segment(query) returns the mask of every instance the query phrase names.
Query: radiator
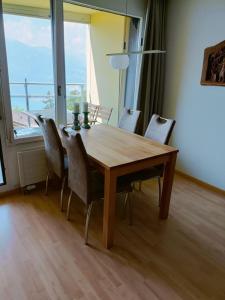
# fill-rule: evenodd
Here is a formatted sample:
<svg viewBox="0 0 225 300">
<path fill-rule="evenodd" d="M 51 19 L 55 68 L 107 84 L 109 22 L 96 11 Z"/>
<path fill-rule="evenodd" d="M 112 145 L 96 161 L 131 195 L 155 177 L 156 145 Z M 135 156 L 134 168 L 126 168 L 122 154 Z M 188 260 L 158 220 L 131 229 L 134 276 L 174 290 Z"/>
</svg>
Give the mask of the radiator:
<svg viewBox="0 0 225 300">
<path fill-rule="evenodd" d="M 18 164 L 19 172 L 20 186 L 23 187 L 43 181 L 46 179 L 47 171 L 47 166 L 45 152 L 44 148 L 40 147 L 38 148 L 32 149 L 20 152 L 17 152 Z"/>
</svg>

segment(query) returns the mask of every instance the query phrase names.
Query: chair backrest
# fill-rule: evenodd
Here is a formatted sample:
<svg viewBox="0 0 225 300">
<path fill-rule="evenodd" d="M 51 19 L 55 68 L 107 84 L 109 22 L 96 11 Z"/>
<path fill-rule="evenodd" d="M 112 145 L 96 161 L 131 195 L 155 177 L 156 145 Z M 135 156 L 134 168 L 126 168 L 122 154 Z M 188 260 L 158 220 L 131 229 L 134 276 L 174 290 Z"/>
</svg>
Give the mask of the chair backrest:
<svg viewBox="0 0 225 300">
<path fill-rule="evenodd" d="M 99 108 L 99 105 L 94 104 L 92 103 L 88 103 L 89 119 L 91 122 L 96 122 L 98 112 Z"/>
<path fill-rule="evenodd" d="M 90 168 L 88 160 L 88 156 L 85 149 L 82 139 L 79 133 L 75 135 L 71 135 L 66 132 L 65 128 L 61 128 L 62 137 L 63 143 L 67 151 L 68 161 L 68 185 L 71 190 L 87 205 L 91 202 L 91 183 Z"/>
<path fill-rule="evenodd" d="M 163 118 L 156 114 L 154 114 L 151 119 L 147 129 L 145 133 L 145 137 L 149 138 L 153 140 L 157 141 L 162 144 L 168 144 L 174 127 L 176 122 L 175 120 L 171 119 L 167 119 Z"/>
<path fill-rule="evenodd" d="M 53 172 L 60 178 L 62 178 L 64 174 L 64 153 L 60 137 L 59 136 L 55 123 L 53 119 L 44 118 L 40 115 L 38 115 L 36 120 L 42 131 L 44 140 L 45 150 L 46 153 L 49 170 Z"/>
<path fill-rule="evenodd" d="M 125 108 L 124 108 L 123 112 L 119 121 L 118 127 L 122 129 L 124 129 L 133 133 L 135 132 L 139 118 L 141 112 L 139 111 L 133 111 L 129 109 Z"/>
<path fill-rule="evenodd" d="M 97 119 L 96 117 L 97 122 L 102 123 L 106 123 L 107 125 L 109 121 L 112 113 L 113 108 L 108 108 L 100 105 L 97 113 Z"/>
</svg>

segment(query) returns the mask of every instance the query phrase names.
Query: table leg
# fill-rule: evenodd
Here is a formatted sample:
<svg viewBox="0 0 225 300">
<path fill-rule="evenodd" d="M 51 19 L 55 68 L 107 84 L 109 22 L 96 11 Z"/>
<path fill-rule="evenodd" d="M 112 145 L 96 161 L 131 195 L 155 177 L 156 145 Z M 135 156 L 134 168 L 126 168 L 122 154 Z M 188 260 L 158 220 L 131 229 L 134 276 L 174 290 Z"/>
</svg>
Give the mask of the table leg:
<svg viewBox="0 0 225 300">
<path fill-rule="evenodd" d="M 168 217 L 170 202 L 171 195 L 173 182 L 174 176 L 175 168 L 177 153 L 172 153 L 170 156 L 170 158 L 165 167 L 163 183 L 163 188 L 162 193 L 160 206 L 160 210 L 159 217 L 162 219 L 167 219 Z"/>
<path fill-rule="evenodd" d="M 114 223 L 115 219 L 115 212 L 116 192 L 116 186 L 117 178 L 115 174 L 116 173 L 111 170 L 105 170 L 105 174 L 104 193 L 104 206 L 103 227 L 103 241 L 105 248 L 110 249 L 113 245 Z"/>
</svg>

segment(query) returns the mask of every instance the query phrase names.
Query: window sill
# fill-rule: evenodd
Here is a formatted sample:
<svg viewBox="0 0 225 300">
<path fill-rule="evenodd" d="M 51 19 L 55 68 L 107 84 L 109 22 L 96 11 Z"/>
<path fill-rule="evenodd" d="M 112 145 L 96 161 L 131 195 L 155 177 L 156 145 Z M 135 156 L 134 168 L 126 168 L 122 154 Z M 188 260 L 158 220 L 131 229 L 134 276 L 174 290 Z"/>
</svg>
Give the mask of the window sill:
<svg viewBox="0 0 225 300">
<path fill-rule="evenodd" d="M 14 138 L 12 142 L 9 142 L 8 140 L 7 145 L 9 146 L 13 146 L 17 145 L 26 144 L 32 143 L 39 142 L 43 141 L 43 136 L 39 135 L 41 136 L 28 136 L 24 137 Z"/>
<path fill-rule="evenodd" d="M 43 141 L 43 136 L 39 135 L 40 136 L 27 136 L 16 138 L 14 138 L 13 144 L 23 144 L 30 143 L 34 142 Z"/>
<path fill-rule="evenodd" d="M 44 140 L 39 127 L 36 128 L 18 128 L 16 129 L 16 133 L 13 138 L 13 141 L 8 143 L 10 145 L 23 144 L 36 142 Z"/>
</svg>

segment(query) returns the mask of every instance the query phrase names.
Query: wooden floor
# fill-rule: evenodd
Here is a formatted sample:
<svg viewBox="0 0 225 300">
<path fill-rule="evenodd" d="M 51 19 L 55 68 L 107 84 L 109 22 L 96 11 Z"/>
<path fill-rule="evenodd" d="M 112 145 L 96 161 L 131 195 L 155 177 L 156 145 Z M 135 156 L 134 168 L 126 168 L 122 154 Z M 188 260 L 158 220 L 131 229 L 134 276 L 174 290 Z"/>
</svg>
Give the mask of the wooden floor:
<svg viewBox="0 0 225 300">
<path fill-rule="evenodd" d="M 143 184 L 143 192 L 135 192 L 134 199 L 134 224 L 131 228 L 128 224 L 127 219 L 123 220 L 121 216 L 120 202 L 118 200 L 115 247 L 110 251 L 104 250 L 101 243 L 102 213 L 102 206 L 98 204 L 95 208 L 91 222 L 89 240 L 92 246 L 88 247 L 83 244 L 84 219 L 83 214 L 83 205 L 78 201 L 73 202 L 71 214 L 73 221 L 68 223 L 58 208 L 59 191 L 50 190 L 49 197 L 44 196 L 42 192 L 38 191 L 26 196 L 19 194 L 0 199 L 0 300 L 18 300 L 27 299 L 31 300 L 62 299 L 104 299 L 144 299 L 148 300 L 163 299 L 169 300 L 184 299 L 225 299 L 225 200 L 222 196 L 206 190 L 177 175 L 175 182 L 169 219 L 165 221 L 158 220 L 158 212 L 156 186 L 154 182 Z"/>
</svg>

